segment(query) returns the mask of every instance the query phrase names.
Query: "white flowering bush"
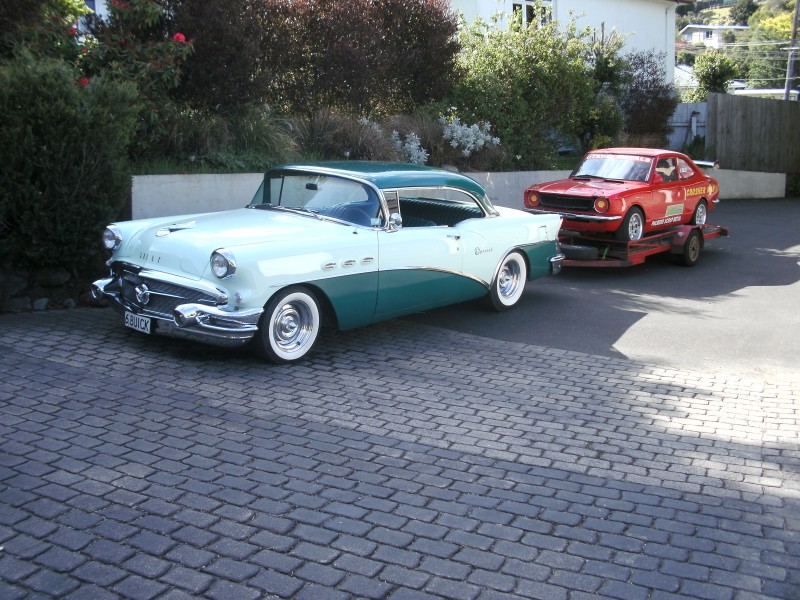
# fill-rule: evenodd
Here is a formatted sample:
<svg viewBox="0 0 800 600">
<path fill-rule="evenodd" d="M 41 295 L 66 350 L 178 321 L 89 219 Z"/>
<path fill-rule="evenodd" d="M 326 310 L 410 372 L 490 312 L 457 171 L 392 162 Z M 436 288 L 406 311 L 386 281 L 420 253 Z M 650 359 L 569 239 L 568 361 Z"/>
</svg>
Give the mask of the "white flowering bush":
<svg viewBox="0 0 800 600">
<path fill-rule="evenodd" d="M 402 137 L 396 130 L 392 130 L 391 140 L 394 145 L 403 156 L 406 162 L 414 164 L 425 164 L 429 157 L 429 153 L 422 147 L 420 138 L 415 133 L 411 132 Z"/>
<path fill-rule="evenodd" d="M 464 158 L 468 158 L 475 153 L 488 147 L 501 145 L 500 139 L 491 134 L 491 125 L 485 122 L 469 125 L 462 123 L 458 116 L 447 117 L 442 116 L 439 121 L 443 127 L 443 135 L 453 148 L 458 149 Z"/>
</svg>

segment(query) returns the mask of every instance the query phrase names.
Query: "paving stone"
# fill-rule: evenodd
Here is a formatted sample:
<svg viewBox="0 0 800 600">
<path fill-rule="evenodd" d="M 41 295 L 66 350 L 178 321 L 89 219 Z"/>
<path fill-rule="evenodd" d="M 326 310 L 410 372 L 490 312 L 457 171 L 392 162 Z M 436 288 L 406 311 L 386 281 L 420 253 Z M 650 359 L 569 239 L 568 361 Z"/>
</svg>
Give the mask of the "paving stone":
<svg viewBox="0 0 800 600">
<path fill-rule="evenodd" d="M 610 598 L 790 598 L 800 584 L 797 456 L 788 450 L 800 434 L 798 386 L 691 372 L 522 344 L 509 344 L 397 320 L 354 332 L 324 333 L 319 349 L 305 363 L 289 366 L 266 365 L 245 353 L 123 332 L 113 312 L 80 310 L 0 316 L 0 435 L 5 441 L 0 459 L 0 596 L 10 599 L 48 595 L 70 598 L 298 598 L 445 598 L 585 600 L 594 595 Z M 387 355 L 404 368 L 387 368 Z"/>
</svg>

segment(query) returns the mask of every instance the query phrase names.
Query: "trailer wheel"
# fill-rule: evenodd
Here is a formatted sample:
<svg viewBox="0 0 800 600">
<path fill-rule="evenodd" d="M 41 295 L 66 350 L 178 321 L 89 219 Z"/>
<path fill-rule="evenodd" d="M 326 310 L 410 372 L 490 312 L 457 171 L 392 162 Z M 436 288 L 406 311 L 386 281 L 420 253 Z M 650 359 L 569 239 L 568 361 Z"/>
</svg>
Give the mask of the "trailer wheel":
<svg viewBox="0 0 800 600">
<path fill-rule="evenodd" d="M 689 234 L 683 246 L 683 253 L 676 257 L 677 260 L 681 265 L 690 267 L 696 265 L 699 260 L 703 243 L 701 234 L 696 230 L 692 230 Z"/>
</svg>

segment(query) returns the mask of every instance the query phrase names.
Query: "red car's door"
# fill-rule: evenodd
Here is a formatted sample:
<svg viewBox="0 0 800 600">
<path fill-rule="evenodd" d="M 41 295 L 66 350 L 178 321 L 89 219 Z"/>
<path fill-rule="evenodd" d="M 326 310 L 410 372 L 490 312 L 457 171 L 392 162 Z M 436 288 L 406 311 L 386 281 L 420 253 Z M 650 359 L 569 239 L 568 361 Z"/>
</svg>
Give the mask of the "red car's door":
<svg viewBox="0 0 800 600">
<path fill-rule="evenodd" d="M 682 223 L 687 219 L 685 215 L 687 210 L 686 201 L 686 182 L 680 179 L 676 157 L 660 157 L 656 164 L 653 187 L 653 202 L 652 209 L 646 216 L 648 223 L 648 229 L 658 229 Z"/>
</svg>

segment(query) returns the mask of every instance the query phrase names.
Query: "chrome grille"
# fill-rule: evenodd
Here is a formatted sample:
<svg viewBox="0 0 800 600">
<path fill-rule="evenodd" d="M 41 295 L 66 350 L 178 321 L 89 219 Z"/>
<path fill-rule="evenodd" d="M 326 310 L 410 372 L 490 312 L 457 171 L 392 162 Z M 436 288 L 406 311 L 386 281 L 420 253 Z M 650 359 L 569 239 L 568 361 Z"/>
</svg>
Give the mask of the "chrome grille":
<svg viewBox="0 0 800 600">
<path fill-rule="evenodd" d="M 542 194 L 540 197 L 540 206 L 548 209 L 589 211 L 593 210 L 595 198 L 575 196 L 550 194 Z"/>
<path fill-rule="evenodd" d="M 213 306 L 217 304 L 217 299 L 212 295 L 202 291 L 150 278 L 128 271 L 123 271 L 120 276 L 121 294 L 127 305 L 146 315 L 157 316 L 171 319 L 175 307 L 181 304 L 193 303 Z"/>
</svg>

